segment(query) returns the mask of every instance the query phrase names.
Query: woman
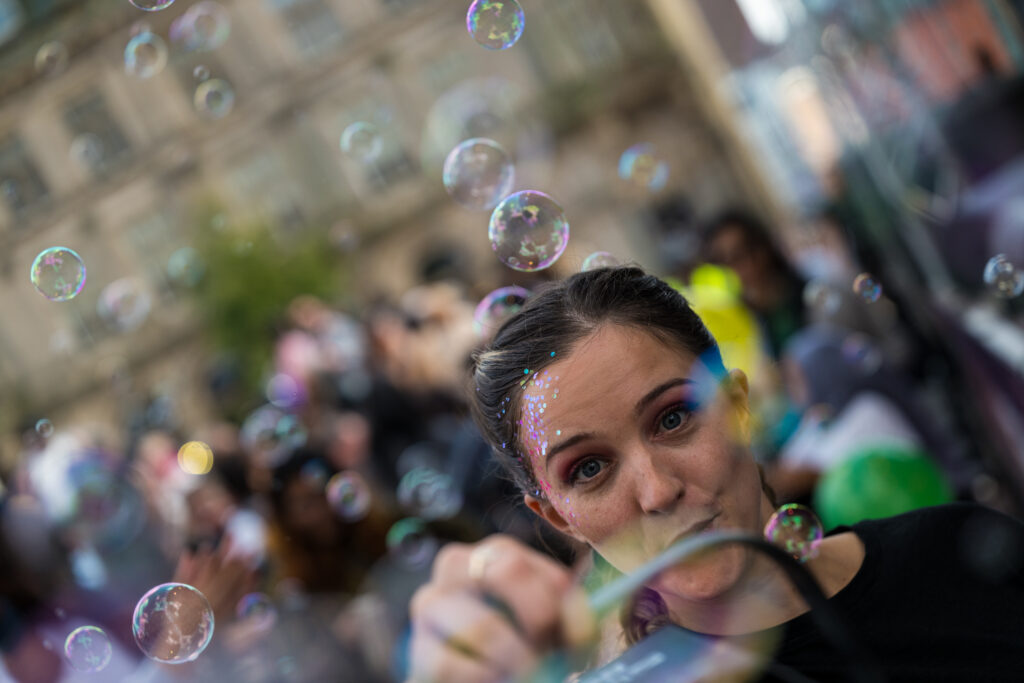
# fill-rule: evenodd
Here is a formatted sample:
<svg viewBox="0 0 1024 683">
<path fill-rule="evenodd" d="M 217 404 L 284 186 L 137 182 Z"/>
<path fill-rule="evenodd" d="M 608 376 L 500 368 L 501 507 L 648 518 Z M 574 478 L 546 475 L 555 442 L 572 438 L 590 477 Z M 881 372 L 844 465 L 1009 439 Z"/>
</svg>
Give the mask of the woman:
<svg viewBox="0 0 1024 683">
<path fill-rule="evenodd" d="M 748 449 L 747 385 L 742 372 L 725 373 L 713 339 L 682 297 L 663 282 L 633 267 L 582 272 L 538 294 L 500 330 L 490 348 L 476 355 L 474 406 L 481 431 L 524 491 L 525 504 L 557 530 L 585 543 L 620 572 L 632 571 L 684 537 L 710 530 L 739 529 L 759 536 L 775 507 Z M 1013 680 L 1023 671 L 1024 552 L 1007 566 L 968 566 L 981 555 L 1005 559 L 1024 548 L 1021 524 L 974 506 L 945 506 L 838 530 L 821 543 L 819 554 L 805 566 L 889 676 L 906 680 Z M 540 657 L 567 642 L 577 642 L 588 631 L 571 571 L 500 535 L 473 546 L 450 544 L 436 559 L 432 580 L 413 599 L 412 681 L 495 681 L 530 672 Z M 820 637 L 806 605 L 771 561 L 741 546 L 728 546 L 675 567 L 655 579 L 622 619 L 626 644 L 637 641 L 665 622 L 740 643 L 771 633 L 782 636 L 774 659 L 819 680 L 841 678 L 844 663 Z M 988 552 L 974 551 L 981 535 Z"/>
</svg>

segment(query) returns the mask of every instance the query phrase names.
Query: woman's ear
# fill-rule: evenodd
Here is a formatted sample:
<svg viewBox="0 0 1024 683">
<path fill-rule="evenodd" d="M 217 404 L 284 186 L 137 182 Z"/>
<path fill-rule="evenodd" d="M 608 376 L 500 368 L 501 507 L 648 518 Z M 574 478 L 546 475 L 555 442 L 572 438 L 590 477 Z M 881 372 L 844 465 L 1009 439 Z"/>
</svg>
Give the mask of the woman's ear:
<svg viewBox="0 0 1024 683">
<path fill-rule="evenodd" d="M 543 498 L 539 498 L 526 494 L 524 497 L 524 503 L 530 510 L 550 524 L 554 529 L 573 538 L 582 543 L 587 543 L 587 540 L 580 535 L 565 519 L 554 507 L 549 501 Z"/>
<path fill-rule="evenodd" d="M 734 369 L 729 372 L 729 379 L 726 385 L 726 392 L 729 400 L 729 404 L 733 407 L 731 424 L 733 428 L 732 432 L 735 436 L 736 440 L 743 444 L 750 444 L 750 438 L 749 381 L 745 373 L 739 369 Z"/>
</svg>

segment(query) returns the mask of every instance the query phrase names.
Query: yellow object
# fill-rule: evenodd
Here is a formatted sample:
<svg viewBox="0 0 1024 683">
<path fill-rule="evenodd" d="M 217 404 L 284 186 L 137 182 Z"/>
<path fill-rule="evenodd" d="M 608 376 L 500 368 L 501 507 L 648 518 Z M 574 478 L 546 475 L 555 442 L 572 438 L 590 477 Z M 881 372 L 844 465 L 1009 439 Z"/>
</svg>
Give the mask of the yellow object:
<svg viewBox="0 0 1024 683">
<path fill-rule="evenodd" d="M 740 282 L 733 271 L 711 265 L 701 265 L 692 272 L 689 287 L 676 278 L 666 278 L 666 282 L 685 296 L 694 310 L 701 318 L 718 343 L 725 367 L 729 369 L 737 368 L 743 370 L 755 385 L 765 360 L 760 333 L 756 320 L 740 300 Z"/>
<path fill-rule="evenodd" d="M 191 441 L 183 445 L 178 452 L 178 462 L 181 469 L 188 474 L 201 475 L 208 473 L 212 469 L 214 457 L 212 449 L 205 443 L 198 441 Z"/>
</svg>

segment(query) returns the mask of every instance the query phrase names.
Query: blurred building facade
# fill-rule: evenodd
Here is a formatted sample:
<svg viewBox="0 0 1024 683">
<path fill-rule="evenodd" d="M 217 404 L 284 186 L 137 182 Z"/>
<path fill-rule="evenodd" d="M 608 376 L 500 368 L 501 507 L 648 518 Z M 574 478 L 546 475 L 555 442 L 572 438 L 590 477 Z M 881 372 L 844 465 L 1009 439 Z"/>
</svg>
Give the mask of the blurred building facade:
<svg viewBox="0 0 1024 683">
<path fill-rule="evenodd" d="M 735 146 L 707 104 L 705 87 L 679 59 L 656 14 L 645 3 L 567 0 L 556 3 L 524 2 L 528 24 L 521 43 L 508 51 L 490 52 L 476 45 L 465 31 L 463 0 L 267 0 L 226 3 L 232 23 L 230 39 L 212 53 L 179 52 L 172 43 L 169 62 L 160 74 L 142 81 L 125 73 L 122 51 L 141 20 L 166 39 L 171 21 L 193 4 L 180 0 L 163 12 L 143 13 L 121 0 L 37 3 L 0 0 L 0 271 L 0 370 L 2 429 L 14 440 L 18 421 L 37 414 L 59 422 L 107 421 L 120 410 L 111 383 L 125 379 L 172 398 L 184 426 L 207 419 L 203 372 L 209 349 L 187 295 L 167 274 L 168 259 L 193 239 L 198 207 L 215 203 L 222 224 L 269 223 L 282 237 L 308 230 L 328 230 L 358 255 L 352 275 L 360 293 L 398 294 L 416 283 L 419 264 L 431 251 L 451 247 L 467 253 L 471 278 L 503 284 L 486 237 L 487 214 L 466 211 L 449 200 L 441 184 L 440 165 L 449 147 L 471 134 L 493 136 L 509 148 L 517 162 L 516 189 L 541 188 L 564 204 L 572 225 L 572 240 L 558 268 L 573 270 L 591 250 L 604 249 L 649 265 L 657 261 L 644 223 L 653 197 L 623 187 L 616 175 L 618 156 L 634 142 L 653 142 L 672 166 L 666 197 L 682 190 L 698 214 L 743 197 L 751 170 L 723 151 Z M 58 244 L 80 252 L 89 272 L 83 293 L 68 303 L 51 303 L 34 291 L 27 274 L 37 252 Z M 146 323 L 129 333 L 111 329 L 95 312 L 102 287 L 122 277 L 140 277 L 154 302 Z M 232 113 L 214 121 L 193 108 L 194 68 L 201 65 L 230 83 L 236 96 Z M 382 131 L 383 152 L 371 165 L 341 155 L 337 140 L 347 124 L 369 120 Z M 67 48 L 67 63 L 36 65 L 40 47 L 53 41 Z M 72 152 L 82 135 L 100 143 L 87 158 Z"/>
</svg>

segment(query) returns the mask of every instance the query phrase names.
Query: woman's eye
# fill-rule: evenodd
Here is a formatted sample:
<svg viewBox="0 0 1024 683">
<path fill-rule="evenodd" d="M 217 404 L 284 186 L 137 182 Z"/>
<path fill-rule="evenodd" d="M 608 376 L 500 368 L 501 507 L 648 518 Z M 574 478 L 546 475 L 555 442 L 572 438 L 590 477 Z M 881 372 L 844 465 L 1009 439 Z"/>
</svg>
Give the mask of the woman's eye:
<svg viewBox="0 0 1024 683">
<path fill-rule="evenodd" d="M 660 421 L 660 426 L 665 430 L 671 431 L 682 425 L 685 420 L 684 411 L 680 408 L 676 408 L 664 414 Z"/>
<path fill-rule="evenodd" d="M 597 476 L 603 469 L 601 461 L 594 459 L 589 459 L 582 462 L 572 473 L 570 478 L 573 482 L 589 480 Z"/>
</svg>

